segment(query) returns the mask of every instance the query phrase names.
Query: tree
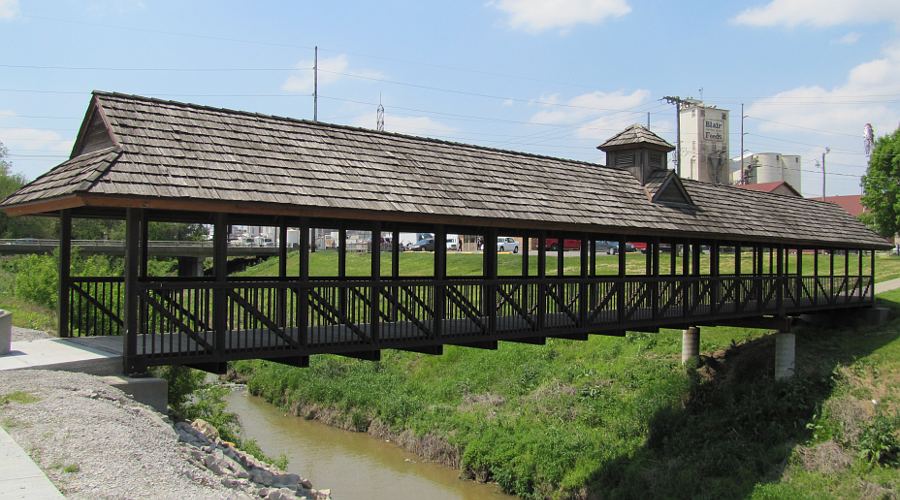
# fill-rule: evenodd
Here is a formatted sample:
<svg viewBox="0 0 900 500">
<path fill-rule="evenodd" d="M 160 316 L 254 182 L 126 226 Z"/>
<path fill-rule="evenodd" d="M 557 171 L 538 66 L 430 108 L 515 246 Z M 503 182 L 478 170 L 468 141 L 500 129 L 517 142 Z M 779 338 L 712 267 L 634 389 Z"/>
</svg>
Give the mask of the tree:
<svg viewBox="0 0 900 500">
<path fill-rule="evenodd" d="M 55 225 L 53 220 L 41 217 L 21 217 L 11 218 L 0 210 L 0 238 L 52 238 L 55 233 L 54 229 Z M 24 176 L 17 173 L 12 173 L 12 165 L 7 158 L 8 151 L 0 141 L 0 200 L 3 200 L 26 183 Z"/>
<path fill-rule="evenodd" d="M 878 138 L 871 155 L 867 172 L 862 181 L 864 192 L 860 202 L 868 209 L 863 217 L 864 221 L 871 226 L 879 233 L 885 236 L 891 236 L 900 232 L 900 127 L 891 134 Z"/>
</svg>

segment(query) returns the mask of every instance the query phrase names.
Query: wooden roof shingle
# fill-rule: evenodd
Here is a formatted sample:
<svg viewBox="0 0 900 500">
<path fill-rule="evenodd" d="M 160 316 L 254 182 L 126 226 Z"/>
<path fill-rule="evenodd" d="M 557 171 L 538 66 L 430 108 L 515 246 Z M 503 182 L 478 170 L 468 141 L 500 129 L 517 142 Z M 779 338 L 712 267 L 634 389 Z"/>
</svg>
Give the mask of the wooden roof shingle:
<svg viewBox="0 0 900 500">
<path fill-rule="evenodd" d="M 3 200 L 3 209 L 30 206 L 38 213 L 42 202 L 73 196 L 84 206 L 105 198 L 109 207 L 122 200 L 154 200 L 184 207 L 193 202 L 258 203 L 259 214 L 276 205 L 299 215 L 320 213 L 321 208 L 365 212 L 367 218 L 420 217 L 424 223 L 442 217 L 466 226 L 490 220 L 520 228 L 546 229 L 550 228 L 657 236 L 684 236 L 849 247 L 883 247 L 884 241 L 834 204 L 681 180 L 695 206 L 690 209 L 651 202 L 641 184 L 627 171 L 596 164 L 363 129 L 195 105 L 115 93 L 95 92 L 91 105 L 101 112 L 117 147 L 75 156 Z M 632 127 L 611 140 L 655 141 L 658 148 L 672 148 L 665 140 Z"/>
</svg>

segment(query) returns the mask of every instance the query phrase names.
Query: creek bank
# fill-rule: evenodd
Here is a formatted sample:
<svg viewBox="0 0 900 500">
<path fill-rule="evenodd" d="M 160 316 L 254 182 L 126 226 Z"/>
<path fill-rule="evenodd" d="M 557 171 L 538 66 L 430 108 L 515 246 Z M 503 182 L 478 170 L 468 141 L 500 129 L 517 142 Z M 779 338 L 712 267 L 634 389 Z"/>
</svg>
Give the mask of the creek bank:
<svg viewBox="0 0 900 500">
<path fill-rule="evenodd" d="M 328 490 L 317 491 L 305 480 L 295 474 L 289 474 L 262 463 L 219 438 L 216 429 L 200 420 L 190 425 L 183 421 L 173 425 L 167 417 L 131 399 L 121 391 L 107 385 L 98 377 L 77 373 L 34 370 L 5 372 L 0 387 L 0 423 L 67 497 L 80 498 L 227 498 L 232 499 L 261 498 L 278 499 L 303 497 L 319 500 L 331 498 Z"/>
<path fill-rule="evenodd" d="M 285 401 L 274 401 L 266 399 L 270 404 L 283 409 L 290 415 L 308 420 L 314 420 L 346 431 L 365 433 L 383 441 L 391 443 L 427 461 L 458 470 L 461 468 L 461 450 L 438 433 L 427 433 L 421 436 L 408 429 L 398 432 L 376 417 L 371 418 L 355 413 L 347 413 L 337 408 L 311 403 L 303 404 L 296 402 L 285 408 Z M 227 379 L 234 384 L 245 385 L 247 381 L 244 375 L 229 368 Z M 462 479 L 474 479 L 480 482 L 488 482 L 486 476 L 472 471 L 460 470 Z M 251 391 L 247 391 L 256 396 L 262 396 Z"/>
</svg>

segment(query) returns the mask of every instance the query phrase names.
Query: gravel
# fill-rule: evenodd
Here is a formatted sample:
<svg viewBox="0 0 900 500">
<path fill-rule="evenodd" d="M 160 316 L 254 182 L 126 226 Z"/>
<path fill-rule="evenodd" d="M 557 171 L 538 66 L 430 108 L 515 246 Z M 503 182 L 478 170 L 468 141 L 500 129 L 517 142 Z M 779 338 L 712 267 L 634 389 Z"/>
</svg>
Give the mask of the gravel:
<svg viewBox="0 0 900 500">
<path fill-rule="evenodd" d="M 213 445 L 203 450 L 181 440 L 168 418 L 135 401 L 93 376 L 78 373 L 27 370 L 4 372 L 0 382 L 0 397 L 20 390 L 38 399 L 34 401 L 19 397 L 0 404 L 0 422 L 18 444 L 26 450 L 52 481 L 69 498 L 258 498 L 262 496 L 279 497 L 273 489 L 271 496 L 256 483 L 237 482 L 205 467 L 202 453 L 223 453 Z"/>
<path fill-rule="evenodd" d="M 24 341 L 30 341 L 51 338 L 50 335 L 43 331 L 13 326 L 11 338 L 13 342 Z"/>
</svg>

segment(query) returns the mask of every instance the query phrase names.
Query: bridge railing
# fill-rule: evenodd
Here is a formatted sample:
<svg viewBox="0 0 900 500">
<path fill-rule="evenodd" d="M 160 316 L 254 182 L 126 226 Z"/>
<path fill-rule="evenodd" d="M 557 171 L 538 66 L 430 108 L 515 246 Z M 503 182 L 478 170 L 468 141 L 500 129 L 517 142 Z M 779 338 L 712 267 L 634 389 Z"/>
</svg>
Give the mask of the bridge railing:
<svg viewBox="0 0 900 500">
<path fill-rule="evenodd" d="M 538 337 L 556 333 L 586 333 L 683 324 L 698 321 L 780 313 L 779 306 L 789 313 L 869 303 L 872 299 L 872 277 L 680 276 L 650 277 L 603 277 L 501 278 L 494 280 L 475 278 L 409 278 L 372 280 L 368 278 L 317 278 L 304 282 L 295 279 L 243 278 L 220 284 L 202 278 L 141 280 L 137 285 L 138 327 L 132 355 L 168 362 L 176 358 L 209 359 L 276 356 L 288 353 L 353 352 L 401 346 Z M 73 278 L 69 296 L 69 322 L 71 335 L 121 335 L 124 322 L 124 289 L 121 278 Z"/>
</svg>

